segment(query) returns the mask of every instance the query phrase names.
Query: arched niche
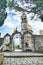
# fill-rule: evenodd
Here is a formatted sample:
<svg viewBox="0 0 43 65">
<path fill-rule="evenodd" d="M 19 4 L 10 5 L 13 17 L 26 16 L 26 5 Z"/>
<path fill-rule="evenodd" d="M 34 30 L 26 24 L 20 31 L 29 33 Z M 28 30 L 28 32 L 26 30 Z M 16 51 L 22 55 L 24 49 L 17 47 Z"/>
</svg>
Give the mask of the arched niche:
<svg viewBox="0 0 43 65">
<path fill-rule="evenodd" d="M 4 37 L 3 45 L 4 47 L 3 46 L 3 51 L 10 51 L 10 35 L 7 33 Z"/>
<path fill-rule="evenodd" d="M 32 43 L 32 34 L 28 32 L 25 32 L 24 35 L 24 50 L 32 51 L 33 44 Z"/>
<path fill-rule="evenodd" d="M 21 51 L 22 49 L 22 34 L 18 32 L 17 33 L 12 35 L 12 39 L 13 49 L 16 51 Z"/>
</svg>

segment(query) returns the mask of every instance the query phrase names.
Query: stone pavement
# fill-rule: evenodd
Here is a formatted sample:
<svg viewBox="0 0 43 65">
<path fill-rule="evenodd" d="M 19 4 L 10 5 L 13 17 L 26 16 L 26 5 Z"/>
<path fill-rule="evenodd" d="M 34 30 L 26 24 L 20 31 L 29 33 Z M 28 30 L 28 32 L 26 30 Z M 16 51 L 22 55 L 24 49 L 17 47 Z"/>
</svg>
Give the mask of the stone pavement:
<svg viewBox="0 0 43 65">
<path fill-rule="evenodd" d="M 3 65 L 43 65 L 43 54 L 41 53 L 35 53 L 29 52 L 31 53 L 27 52 L 4 52 L 4 58 Z"/>
<path fill-rule="evenodd" d="M 4 60 L 3 65 L 43 65 L 43 58 L 41 57 L 23 57 L 25 58 L 21 57 L 23 58 L 20 57 L 18 58 L 4 58 Z"/>
</svg>

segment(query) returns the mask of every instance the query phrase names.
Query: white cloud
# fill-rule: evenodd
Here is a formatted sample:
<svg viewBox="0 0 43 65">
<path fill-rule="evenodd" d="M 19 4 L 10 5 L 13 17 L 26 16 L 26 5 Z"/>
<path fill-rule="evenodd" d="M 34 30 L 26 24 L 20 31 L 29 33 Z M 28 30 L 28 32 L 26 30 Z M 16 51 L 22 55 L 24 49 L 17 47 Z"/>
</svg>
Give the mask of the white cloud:
<svg viewBox="0 0 43 65">
<path fill-rule="evenodd" d="M 15 26 L 13 22 L 12 22 L 10 18 L 9 19 L 7 18 L 4 23 L 4 26 L 6 26 L 10 28 L 14 28 Z"/>
<path fill-rule="evenodd" d="M 33 20 L 31 20 L 31 16 L 32 16 L 30 12 L 29 16 L 27 13 L 27 16 L 28 24 L 30 24 L 32 28 L 34 34 L 39 34 L 39 32 L 42 28 L 43 31 L 43 22 L 41 22 L 41 21 L 36 14 Z"/>
<path fill-rule="evenodd" d="M 19 11 L 15 12 L 16 11 L 12 9 L 11 12 L 12 13 L 14 13 L 15 14 L 16 12 L 16 15 L 12 15 L 12 14 L 7 16 L 6 20 L 5 21 L 4 26 L 6 26 L 10 28 L 11 28 L 15 29 L 13 28 L 18 27 L 18 30 L 21 24 L 21 16 L 22 12 L 17 12 Z M 36 13 L 35 17 L 34 14 L 35 13 L 30 12 L 32 13 L 27 14 L 26 12 L 27 16 L 27 20 L 29 25 L 30 24 L 32 28 L 34 34 L 39 34 L 39 32 L 42 28 L 43 31 L 43 22 L 41 22 L 41 21 L 38 17 Z M 34 17 L 35 18 L 31 20 L 31 18 L 33 15 Z M 7 12 L 9 13 L 10 12 L 7 8 Z"/>
<path fill-rule="evenodd" d="M 11 27 L 9 28 L 14 28 L 14 24 L 11 22 L 6 21 L 4 24 L 4 26 Z"/>
</svg>

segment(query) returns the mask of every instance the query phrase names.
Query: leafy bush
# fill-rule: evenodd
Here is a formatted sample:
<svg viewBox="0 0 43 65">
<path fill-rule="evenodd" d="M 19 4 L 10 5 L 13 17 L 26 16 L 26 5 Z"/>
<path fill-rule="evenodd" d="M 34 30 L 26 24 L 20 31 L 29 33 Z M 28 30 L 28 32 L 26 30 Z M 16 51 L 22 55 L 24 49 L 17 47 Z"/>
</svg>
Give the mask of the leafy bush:
<svg viewBox="0 0 43 65">
<path fill-rule="evenodd" d="M 9 46 L 10 43 L 6 42 L 8 43 L 5 43 L 6 46 Z"/>
</svg>

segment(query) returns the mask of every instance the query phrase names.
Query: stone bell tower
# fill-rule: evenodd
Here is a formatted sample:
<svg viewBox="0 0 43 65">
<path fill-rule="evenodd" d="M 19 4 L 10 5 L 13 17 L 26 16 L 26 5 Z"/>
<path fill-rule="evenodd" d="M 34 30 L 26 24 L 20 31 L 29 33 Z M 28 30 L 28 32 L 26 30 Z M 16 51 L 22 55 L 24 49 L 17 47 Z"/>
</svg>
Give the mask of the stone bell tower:
<svg viewBox="0 0 43 65">
<path fill-rule="evenodd" d="M 27 31 L 28 31 L 27 28 L 27 17 L 25 13 L 23 12 L 22 16 L 21 17 L 22 22 L 21 23 L 21 32 L 22 34 Z"/>
</svg>

